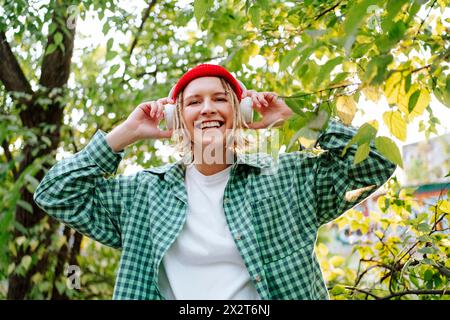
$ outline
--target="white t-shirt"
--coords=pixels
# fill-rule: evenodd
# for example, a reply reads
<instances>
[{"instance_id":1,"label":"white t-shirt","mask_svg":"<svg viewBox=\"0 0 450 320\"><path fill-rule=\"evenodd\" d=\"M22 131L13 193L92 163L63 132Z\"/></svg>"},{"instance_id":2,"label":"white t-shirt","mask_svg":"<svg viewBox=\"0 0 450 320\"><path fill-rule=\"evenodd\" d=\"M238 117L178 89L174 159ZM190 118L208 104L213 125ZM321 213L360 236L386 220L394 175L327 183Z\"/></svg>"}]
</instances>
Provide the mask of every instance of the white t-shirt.
<instances>
[{"instance_id":1,"label":"white t-shirt","mask_svg":"<svg viewBox=\"0 0 450 320\"><path fill-rule=\"evenodd\" d=\"M165 298L170 300L179 299L215 299L230 300L235 299L256 300L260 298L253 284L227 225L223 207L223 197L225 188L230 175L231 166L213 175L205 176L196 169L195 165L191 164L186 169L185 183L188 197L188 209L186 222L178 237L167 252L162 261L159 273L159 287Z\"/></svg>"}]
</instances>

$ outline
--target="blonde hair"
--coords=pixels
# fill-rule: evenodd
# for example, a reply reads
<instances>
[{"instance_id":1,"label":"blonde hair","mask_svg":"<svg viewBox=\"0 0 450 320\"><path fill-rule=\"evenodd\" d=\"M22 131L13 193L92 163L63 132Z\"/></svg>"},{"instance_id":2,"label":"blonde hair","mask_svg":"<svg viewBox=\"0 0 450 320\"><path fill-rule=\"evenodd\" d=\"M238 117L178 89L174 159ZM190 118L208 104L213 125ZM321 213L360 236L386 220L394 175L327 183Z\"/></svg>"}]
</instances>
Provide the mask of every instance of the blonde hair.
<instances>
[{"instance_id":1,"label":"blonde hair","mask_svg":"<svg viewBox=\"0 0 450 320\"><path fill-rule=\"evenodd\" d=\"M220 79L222 86L228 97L231 97L231 106L233 113L233 124L231 134L227 137L226 146L230 146L232 143L232 151L235 153L245 150L249 145L249 141L243 134L244 124L241 113L239 101L236 94L229 83L221 77L217 77ZM178 93L174 118L174 130L173 134L176 145L176 149L183 158L185 163L189 163L193 161L192 148L192 143L183 115L183 94L184 90L182 90Z\"/></svg>"}]
</instances>

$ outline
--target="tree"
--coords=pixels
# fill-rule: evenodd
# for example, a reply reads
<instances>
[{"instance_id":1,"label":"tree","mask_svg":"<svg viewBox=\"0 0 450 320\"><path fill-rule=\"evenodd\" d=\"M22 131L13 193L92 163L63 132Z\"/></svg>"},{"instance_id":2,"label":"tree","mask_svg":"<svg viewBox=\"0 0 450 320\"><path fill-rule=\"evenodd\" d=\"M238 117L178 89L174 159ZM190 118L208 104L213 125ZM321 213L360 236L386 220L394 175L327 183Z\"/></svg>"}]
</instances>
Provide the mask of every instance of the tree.
<instances>
[{"instance_id":1,"label":"tree","mask_svg":"<svg viewBox=\"0 0 450 320\"><path fill-rule=\"evenodd\" d=\"M329 241L324 239L318 245L316 251L319 256L333 299L375 299L379 300L398 299L450 299L448 290L450 275L449 224L448 217L450 210L449 191L442 190L437 201L423 205L414 197L414 188L401 188L395 178L390 180L387 193L378 198L379 211L371 212L366 216L356 210L352 210L338 219L329 227L346 228L351 232L357 232L372 236L366 241L361 241L353 246L352 254L346 257L330 252L325 244ZM356 261L357 268L350 265ZM322 233L326 234L326 230L321 230Z\"/></svg>"},{"instance_id":2,"label":"tree","mask_svg":"<svg viewBox=\"0 0 450 320\"><path fill-rule=\"evenodd\" d=\"M173 1L149 1L143 6L134 7L124 1L66 1L52 0L48 2L8 1L2 0L0 6L0 99L2 105L0 131L2 165L0 171L2 181L0 221L0 279L8 279L7 298L16 299L39 297L57 299L70 297L71 293L62 289L65 266L80 262L81 236L47 217L32 201L32 194L38 182L54 162L59 151L78 152L98 129L108 131L123 120L138 103L166 95L178 77L192 66L202 62L220 63L231 70L250 88L260 88L281 93L295 113L294 117L281 128L282 143L291 151L308 144L308 140L318 129L311 125L317 117L337 116L349 124L360 107L359 100L362 96L377 101L384 95L392 108L383 115L384 123L369 122L363 126L351 142L358 145L358 161L364 161L368 144L374 142L379 151L401 166L401 157L394 140L405 140L407 124L426 111L428 116L421 128L429 134L435 133L439 122L428 103L433 95L446 106L450 105L448 68L449 46L448 25L440 15L447 7L445 1L393 0L328 1L308 0L293 3L282 1L225 1L197 0L186 6ZM129 148L127 162L145 166L162 164L162 158L147 156L155 153L159 146L152 141L139 142ZM76 34L76 19L87 20L93 13L105 39L93 46L84 46L81 34ZM394 138L377 136L378 126L387 126ZM267 63L261 67L252 67L248 62L255 57ZM196 21L197 30L188 31L192 25Z\"/></svg>"}]
</instances>

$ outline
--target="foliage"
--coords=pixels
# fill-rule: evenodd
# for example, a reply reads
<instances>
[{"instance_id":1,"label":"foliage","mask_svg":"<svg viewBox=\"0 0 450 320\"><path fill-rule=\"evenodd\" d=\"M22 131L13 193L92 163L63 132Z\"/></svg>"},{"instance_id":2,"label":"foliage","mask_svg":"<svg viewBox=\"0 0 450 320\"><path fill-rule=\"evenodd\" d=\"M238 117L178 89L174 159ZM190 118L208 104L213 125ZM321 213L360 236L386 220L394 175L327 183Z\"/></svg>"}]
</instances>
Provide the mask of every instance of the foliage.
<instances>
[{"instance_id":1,"label":"foliage","mask_svg":"<svg viewBox=\"0 0 450 320\"><path fill-rule=\"evenodd\" d=\"M6 295L6 283L16 275L23 277L23 283L31 283L30 290L18 296L25 298L105 298L113 292L110 281L117 258L116 253L89 245L81 249L77 236L53 221L44 218L30 197L45 172L56 160L82 149L98 129L108 131L123 121L139 102L165 96L178 77L189 68L201 62L219 63L232 70L247 87L278 92L296 114L281 129L281 144L290 152L309 142L319 128L315 124L320 117L337 116L350 124L357 112L362 112L365 99L376 102L388 101L390 107L379 124L375 119L363 125L350 143L359 145L356 162L364 161L369 143L373 142L378 150L395 163L402 165L400 153L395 142L407 139L407 128L414 119L421 118L420 129L428 135L436 134L440 121L434 114L429 102L434 97L449 108L450 102L448 21L443 20L443 11L449 8L444 0L362 0L338 1L308 0L297 2L258 0L232 0L228 1L196 0L186 5L170 0L144 2L112 1L0 1L1 71L0 78L0 185L0 295ZM163 164L157 152L169 142L144 141L130 146L119 173L127 163L147 167ZM82 282L93 283L78 291L63 290L63 272L73 251L84 273ZM72 53L69 39L77 18L78 24ZM79 29L82 21L97 20L88 31ZM20 69L2 55L7 53L6 42ZM388 127L390 137L380 136L378 132L380 126ZM50 75L65 73L69 76L64 81ZM17 71L5 78L7 66ZM103 259L110 261L101 276ZM90 34L99 34L90 44ZM64 70L64 61L70 61Z\"/></svg>"},{"instance_id":2,"label":"foliage","mask_svg":"<svg viewBox=\"0 0 450 320\"><path fill-rule=\"evenodd\" d=\"M449 299L450 261L449 223L450 205L450 191L443 190L435 203L423 203L414 197L414 190L400 187L396 179L390 179L388 192L378 198L379 210L370 212L367 216L356 210L351 210L328 226L328 230L321 230L322 236L329 234L331 229L345 230L350 233L358 233L365 236L353 246L351 254L347 256L333 253L328 249L326 239L317 245L316 251L319 257L333 299Z\"/></svg>"}]
</instances>

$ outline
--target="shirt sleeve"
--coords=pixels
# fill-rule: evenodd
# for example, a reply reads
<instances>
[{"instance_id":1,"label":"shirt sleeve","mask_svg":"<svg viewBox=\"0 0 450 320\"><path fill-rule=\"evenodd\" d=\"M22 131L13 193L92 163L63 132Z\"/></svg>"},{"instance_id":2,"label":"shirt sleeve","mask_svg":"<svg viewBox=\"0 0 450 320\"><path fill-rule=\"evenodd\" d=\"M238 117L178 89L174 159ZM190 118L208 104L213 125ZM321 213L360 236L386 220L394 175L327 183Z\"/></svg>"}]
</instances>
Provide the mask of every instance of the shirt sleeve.
<instances>
[{"instance_id":1,"label":"shirt sleeve","mask_svg":"<svg viewBox=\"0 0 450 320\"><path fill-rule=\"evenodd\" d=\"M38 186L34 194L34 200L36 204L51 216L83 234L108 246L121 249L121 222L124 209L124 203L133 196L133 182L134 176L120 176L116 178L104 178L105 174L112 174L116 172L119 164L123 157L124 151L114 153L105 140L106 133L99 130L85 148L71 157L57 162L48 172Z\"/></svg>"},{"instance_id":2,"label":"shirt sleeve","mask_svg":"<svg viewBox=\"0 0 450 320\"><path fill-rule=\"evenodd\" d=\"M344 156L341 156L342 151L355 134L357 132L357 128L350 126L346 126L339 121L331 118L326 129L318 138L316 144L326 151L318 156L315 169L315 187L317 203L317 219L318 225L324 224L336 218L366 198L386 182L393 174L397 166L385 158L376 150L373 141L370 145L370 151L368 157L363 161L355 165L353 163L355 154L357 149L357 145L353 145L348 148Z\"/></svg>"}]
</instances>

